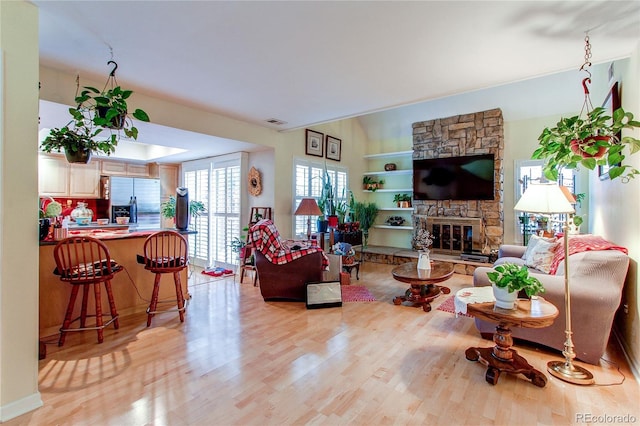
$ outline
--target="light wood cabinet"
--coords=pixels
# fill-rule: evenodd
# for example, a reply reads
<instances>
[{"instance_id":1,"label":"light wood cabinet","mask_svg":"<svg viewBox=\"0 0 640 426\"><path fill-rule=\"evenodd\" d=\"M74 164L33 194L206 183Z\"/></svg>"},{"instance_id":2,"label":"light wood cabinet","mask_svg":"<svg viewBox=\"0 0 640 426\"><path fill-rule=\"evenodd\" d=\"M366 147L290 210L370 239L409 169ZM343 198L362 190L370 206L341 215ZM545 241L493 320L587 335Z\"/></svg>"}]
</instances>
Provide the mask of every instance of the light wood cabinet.
<instances>
[{"instance_id":1,"label":"light wood cabinet","mask_svg":"<svg viewBox=\"0 0 640 426\"><path fill-rule=\"evenodd\" d=\"M40 155L38 167L39 172L38 177L40 195L59 196L68 196L69 186L69 164L65 157L55 156Z\"/></svg>"},{"instance_id":2,"label":"light wood cabinet","mask_svg":"<svg viewBox=\"0 0 640 426\"><path fill-rule=\"evenodd\" d=\"M100 168L100 161L95 160L87 164L69 164L64 156L44 155L39 155L39 194L55 197L76 197L99 198Z\"/></svg>"},{"instance_id":3,"label":"light wood cabinet","mask_svg":"<svg viewBox=\"0 0 640 426\"><path fill-rule=\"evenodd\" d=\"M179 166L174 164L161 164L157 166L160 180L161 196L161 201L166 201L171 195L175 196L177 188L179 184Z\"/></svg>"},{"instance_id":4,"label":"light wood cabinet","mask_svg":"<svg viewBox=\"0 0 640 426\"><path fill-rule=\"evenodd\" d=\"M112 176L142 177L146 178L151 177L158 177L157 168L155 164L148 164L130 163L118 161L102 160L100 173L103 175Z\"/></svg>"},{"instance_id":5,"label":"light wood cabinet","mask_svg":"<svg viewBox=\"0 0 640 426\"><path fill-rule=\"evenodd\" d=\"M98 161L92 162L88 164L69 164L69 195L77 197L98 198L100 197L100 165Z\"/></svg>"}]
</instances>

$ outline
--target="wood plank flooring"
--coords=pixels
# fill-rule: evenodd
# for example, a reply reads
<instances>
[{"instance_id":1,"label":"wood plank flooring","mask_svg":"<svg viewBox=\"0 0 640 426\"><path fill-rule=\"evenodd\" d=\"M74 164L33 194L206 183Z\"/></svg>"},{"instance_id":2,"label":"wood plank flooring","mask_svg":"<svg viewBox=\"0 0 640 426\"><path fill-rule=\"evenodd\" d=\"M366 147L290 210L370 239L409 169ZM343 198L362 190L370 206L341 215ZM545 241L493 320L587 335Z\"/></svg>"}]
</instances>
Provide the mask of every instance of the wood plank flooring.
<instances>
[{"instance_id":1,"label":"wood plank flooring","mask_svg":"<svg viewBox=\"0 0 640 426\"><path fill-rule=\"evenodd\" d=\"M640 421L639 387L614 344L605 356L617 364L626 378L621 385L584 387L567 384L549 375L546 388L538 388L521 376L501 375L496 387L485 382L485 366L466 360L464 353L468 346L491 346L492 342L481 339L471 319L435 309L449 296L444 295L433 301L430 314L409 306L394 306L391 299L405 292L406 285L392 279L389 265L366 263L360 269L360 281L352 280L353 285L366 285L377 298L376 302L344 303L342 308L306 310L303 303L264 302L249 276L240 285L235 278L217 279L195 272L190 280L191 299L183 325L175 312L156 316L148 329L144 313L120 318L120 330L106 329L104 344L96 344L95 332L70 333L63 349L56 348L57 335L48 339L48 358L39 362L39 381L44 407L5 423L9 425L331 425L560 425L604 422L587 420L587 416L627 416L632 424ZM531 346L515 345L533 366L546 373L546 361L562 358L561 354ZM622 376L614 364L602 362L600 366L586 365L600 385L622 382ZM471 285L471 277L456 275L445 283L454 291Z\"/></svg>"}]
</instances>

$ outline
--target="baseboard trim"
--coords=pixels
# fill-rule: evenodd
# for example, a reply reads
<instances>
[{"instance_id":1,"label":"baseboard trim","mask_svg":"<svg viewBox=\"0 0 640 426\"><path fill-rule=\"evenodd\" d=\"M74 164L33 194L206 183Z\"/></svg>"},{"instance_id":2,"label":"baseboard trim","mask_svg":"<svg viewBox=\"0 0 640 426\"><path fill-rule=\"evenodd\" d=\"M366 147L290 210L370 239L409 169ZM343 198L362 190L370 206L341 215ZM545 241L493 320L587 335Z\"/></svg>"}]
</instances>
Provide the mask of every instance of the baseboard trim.
<instances>
[{"instance_id":1,"label":"baseboard trim","mask_svg":"<svg viewBox=\"0 0 640 426\"><path fill-rule=\"evenodd\" d=\"M626 360L630 367L631 372L637 382L640 382L640 367L637 363L635 359L631 358L628 348L625 341L619 331L617 327L614 326L612 329L612 333L618 344Z\"/></svg>"},{"instance_id":2,"label":"baseboard trim","mask_svg":"<svg viewBox=\"0 0 640 426\"><path fill-rule=\"evenodd\" d=\"M0 423L5 422L19 416L27 413L43 406L43 402L40 393L37 392L33 394L21 399L12 402L0 407Z\"/></svg>"}]
</instances>

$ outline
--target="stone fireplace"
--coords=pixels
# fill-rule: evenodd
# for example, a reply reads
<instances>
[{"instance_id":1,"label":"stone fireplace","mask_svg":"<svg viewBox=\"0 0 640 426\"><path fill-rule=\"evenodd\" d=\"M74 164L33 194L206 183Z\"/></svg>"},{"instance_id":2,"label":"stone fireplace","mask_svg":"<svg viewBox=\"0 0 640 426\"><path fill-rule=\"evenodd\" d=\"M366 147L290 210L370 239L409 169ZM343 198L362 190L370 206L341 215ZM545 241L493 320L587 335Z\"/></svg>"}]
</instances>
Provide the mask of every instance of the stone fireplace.
<instances>
[{"instance_id":1,"label":"stone fireplace","mask_svg":"<svg viewBox=\"0 0 640 426\"><path fill-rule=\"evenodd\" d=\"M414 212L412 216L414 234L420 229L427 229L430 233L439 232L433 246L434 252L457 254L470 249L487 253L492 249L497 249L503 241L503 179L504 133L502 112L499 108L485 111L413 123L413 159L426 159L485 154L494 154L494 200L414 200Z\"/></svg>"}]
</instances>

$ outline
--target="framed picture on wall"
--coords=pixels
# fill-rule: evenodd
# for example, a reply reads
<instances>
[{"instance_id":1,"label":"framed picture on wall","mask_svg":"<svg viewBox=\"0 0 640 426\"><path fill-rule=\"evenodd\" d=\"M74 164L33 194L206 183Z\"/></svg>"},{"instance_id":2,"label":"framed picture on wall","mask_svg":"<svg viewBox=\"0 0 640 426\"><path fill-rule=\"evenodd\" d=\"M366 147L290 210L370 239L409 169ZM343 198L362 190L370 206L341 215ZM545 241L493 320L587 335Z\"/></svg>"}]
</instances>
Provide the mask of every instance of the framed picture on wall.
<instances>
[{"instance_id":1,"label":"framed picture on wall","mask_svg":"<svg viewBox=\"0 0 640 426\"><path fill-rule=\"evenodd\" d=\"M607 115L612 116L614 111L621 106L618 88L618 82L615 82L612 86L607 96L604 101L602 106L607 109ZM604 180L609 179L609 165L598 165L598 173L600 180ZM621 137L621 133L616 134L619 140Z\"/></svg>"},{"instance_id":2,"label":"framed picture on wall","mask_svg":"<svg viewBox=\"0 0 640 426\"><path fill-rule=\"evenodd\" d=\"M324 157L324 146L323 142L324 134L322 133L307 129L306 130L306 154L320 157Z\"/></svg>"},{"instance_id":3,"label":"framed picture on wall","mask_svg":"<svg viewBox=\"0 0 640 426\"><path fill-rule=\"evenodd\" d=\"M342 160L341 159L341 139L340 139L327 135L326 138L326 158L338 161Z\"/></svg>"}]
</instances>

